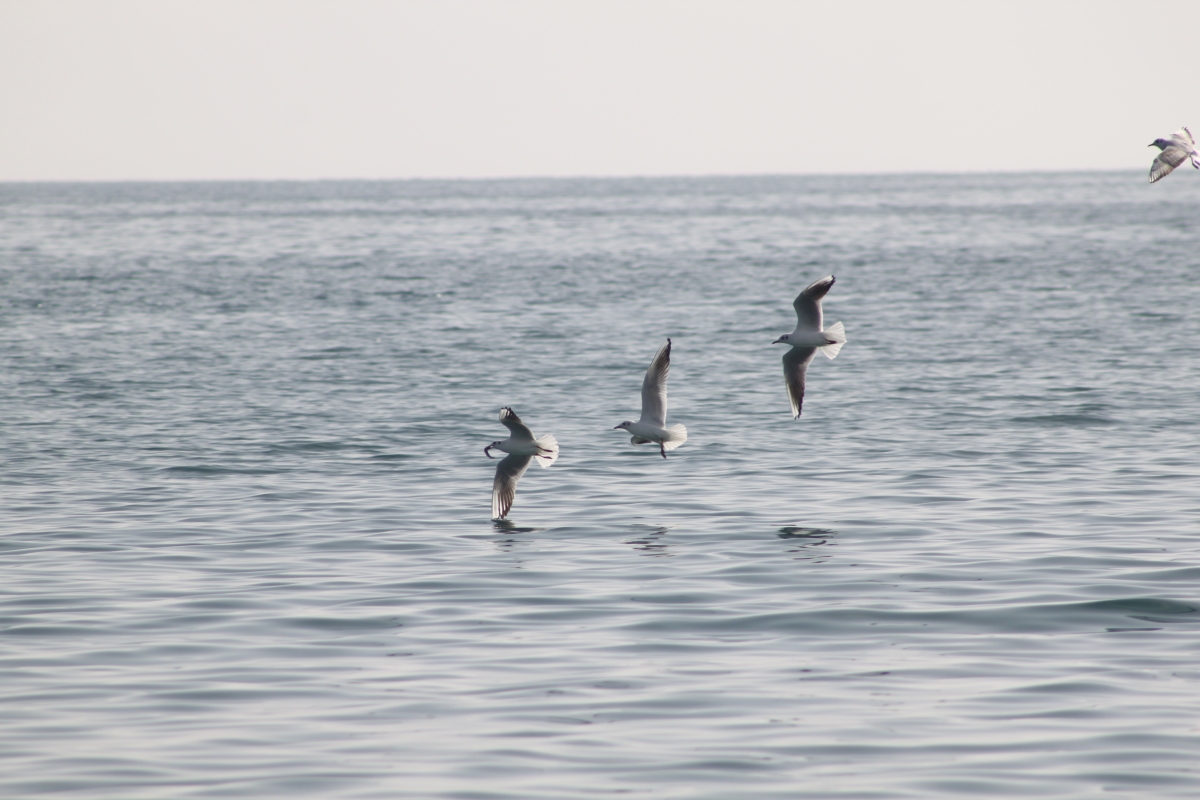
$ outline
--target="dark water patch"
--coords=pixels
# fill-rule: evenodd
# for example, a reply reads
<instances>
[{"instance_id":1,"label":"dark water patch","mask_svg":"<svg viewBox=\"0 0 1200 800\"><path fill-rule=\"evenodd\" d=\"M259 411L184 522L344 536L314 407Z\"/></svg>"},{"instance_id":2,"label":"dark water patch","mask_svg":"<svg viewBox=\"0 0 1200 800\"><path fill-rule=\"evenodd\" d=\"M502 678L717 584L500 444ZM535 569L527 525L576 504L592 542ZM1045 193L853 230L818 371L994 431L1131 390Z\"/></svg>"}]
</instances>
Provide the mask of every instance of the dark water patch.
<instances>
[{"instance_id":1,"label":"dark water patch","mask_svg":"<svg viewBox=\"0 0 1200 800\"><path fill-rule=\"evenodd\" d=\"M289 441L274 443L269 447L269 452L279 454L284 453L356 451L364 451L374 454L376 449L372 446L365 446L359 443L333 440L321 441L312 440L308 441Z\"/></svg>"},{"instance_id":2,"label":"dark water patch","mask_svg":"<svg viewBox=\"0 0 1200 800\"><path fill-rule=\"evenodd\" d=\"M272 475L289 472L284 468L248 467L234 467L199 464L195 465L180 465L161 468L156 472L185 476L204 477L208 476L215 477L226 475Z\"/></svg>"},{"instance_id":3,"label":"dark water patch","mask_svg":"<svg viewBox=\"0 0 1200 800\"><path fill-rule=\"evenodd\" d=\"M1037 415L1013 417L1012 421L1019 424L1040 427L1087 427L1108 426L1116 424L1115 420L1106 417L1090 414L1064 414Z\"/></svg>"},{"instance_id":4,"label":"dark water patch","mask_svg":"<svg viewBox=\"0 0 1200 800\"><path fill-rule=\"evenodd\" d=\"M290 627L311 630L324 633L333 632L342 632L346 633L387 630L400 628L404 625L396 617L376 618L369 618L317 617L310 617L281 619L275 621Z\"/></svg>"},{"instance_id":5,"label":"dark water patch","mask_svg":"<svg viewBox=\"0 0 1200 800\"><path fill-rule=\"evenodd\" d=\"M1159 627L1113 627L1104 629L1106 633L1126 633L1149 632L1164 630Z\"/></svg>"},{"instance_id":6,"label":"dark water patch","mask_svg":"<svg viewBox=\"0 0 1200 800\"><path fill-rule=\"evenodd\" d=\"M393 298L407 300L412 300L433 298L438 296L427 292L421 292L413 290L377 290L371 293L379 297Z\"/></svg>"},{"instance_id":7,"label":"dark water patch","mask_svg":"<svg viewBox=\"0 0 1200 800\"><path fill-rule=\"evenodd\" d=\"M1090 632L1105 629L1104 620L1122 617L1155 622L1200 623L1200 617L1193 606L1168 600L1132 599L1125 601L1101 601L1082 603L1059 603L993 608L968 607L954 610L909 611L894 605L890 608L849 607L823 608L759 614L716 613L710 618L674 622L674 632L683 635L730 632L754 632L832 636L845 635L854 630L859 636L870 630L886 633L918 632L934 630L985 633L1011 633ZM634 623L638 629L666 632L658 620Z\"/></svg>"},{"instance_id":8,"label":"dark water patch","mask_svg":"<svg viewBox=\"0 0 1200 800\"><path fill-rule=\"evenodd\" d=\"M1200 609L1193 605L1167 599L1149 598L1132 598L1126 599L1099 601L1092 603L1082 604L1081 608L1107 613L1123 613L1134 619L1160 623L1200 622Z\"/></svg>"}]
</instances>

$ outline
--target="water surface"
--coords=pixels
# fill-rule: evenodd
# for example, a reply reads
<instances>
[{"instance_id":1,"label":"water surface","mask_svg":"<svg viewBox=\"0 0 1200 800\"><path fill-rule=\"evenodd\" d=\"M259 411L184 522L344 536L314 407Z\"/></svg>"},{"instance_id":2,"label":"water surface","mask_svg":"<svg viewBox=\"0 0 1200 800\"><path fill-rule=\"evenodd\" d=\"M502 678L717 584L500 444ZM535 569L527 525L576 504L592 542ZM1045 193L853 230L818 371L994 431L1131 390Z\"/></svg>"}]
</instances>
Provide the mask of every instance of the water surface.
<instances>
[{"instance_id":1,"label":"water surface","mask_svg":"<svg viewBox=\"0 0 1200 800\"><path fill-rule=\"evenodd\" d=\"M1200 236L1194 223L1200 183L1187 173L1148 188L1139 173L1028 175L482 181L0 185L0 546L6 575L0 594L0 793L6 797L661 798L1195 797L1200 790L1200 393ZM792 297L811 280L833 273L825 318L844 321L850 341L836 360L813 363L802 418L791 420L775 338L793 328ZM525 474L508 524L488 521L493 467L481 448L506 434L495 418L503 404L563 446L557 465ZM636 415L641 374L666 336L674 340L670 418L688 426L689 441L665 460L611 427Z\"/></svg>"}]
</instances>

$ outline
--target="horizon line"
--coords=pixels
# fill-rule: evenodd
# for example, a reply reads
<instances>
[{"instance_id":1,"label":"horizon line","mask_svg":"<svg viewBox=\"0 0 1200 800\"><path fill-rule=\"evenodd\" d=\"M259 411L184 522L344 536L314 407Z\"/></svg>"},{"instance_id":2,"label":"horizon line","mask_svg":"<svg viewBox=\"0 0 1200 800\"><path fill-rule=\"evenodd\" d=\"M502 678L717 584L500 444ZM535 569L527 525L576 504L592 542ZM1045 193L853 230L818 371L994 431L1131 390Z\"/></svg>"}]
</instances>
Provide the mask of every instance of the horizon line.
<instances>
[{"instance_id":1,"label":"horizon line","mask_svg":"<svg viewBox=\"0 0 1200 800\"><path fill-rule=\"evenodd\" d=\"M0 179L0 185L25 184L209 183L385 182L463 182L564 180L638 180L748 178L830 178L929 176L1044 175L1094 173L1123 173L1142 172L1141 168L1126 167L1097 169L1086 168L1066 169L1046 169L1034 168L945 171L939 170L903 170L880 172L741 172L630 174L603 175L582 173L578 174L548 175L525 174L476 176L345 177L229 177L207 178L196 177L158 178L66 178Z\"/></svg>"}]
</instances>

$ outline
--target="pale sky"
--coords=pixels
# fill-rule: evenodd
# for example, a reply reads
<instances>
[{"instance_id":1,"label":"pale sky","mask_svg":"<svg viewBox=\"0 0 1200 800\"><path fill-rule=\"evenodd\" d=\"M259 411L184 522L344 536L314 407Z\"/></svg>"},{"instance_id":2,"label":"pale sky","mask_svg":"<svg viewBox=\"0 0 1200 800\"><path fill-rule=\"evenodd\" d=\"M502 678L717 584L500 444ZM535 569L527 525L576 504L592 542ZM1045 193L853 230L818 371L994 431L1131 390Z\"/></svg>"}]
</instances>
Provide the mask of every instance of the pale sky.
<instances>
[{"instance_id":1,"label":"pale sky","mask_svg":"<svg viewBox=\"0 0 1200 800\"><path fill-rule=\"evenodd\" d=\"M427 0L0 0L0 180L365 178L1051 170L1150 168L1150 141L1188 124L1200 135L1200 97L1191 63L1198 46L1195 14L1170 17L1148 2L998 2L810 2L674 0Z\"/></svg>"}]
</instances>

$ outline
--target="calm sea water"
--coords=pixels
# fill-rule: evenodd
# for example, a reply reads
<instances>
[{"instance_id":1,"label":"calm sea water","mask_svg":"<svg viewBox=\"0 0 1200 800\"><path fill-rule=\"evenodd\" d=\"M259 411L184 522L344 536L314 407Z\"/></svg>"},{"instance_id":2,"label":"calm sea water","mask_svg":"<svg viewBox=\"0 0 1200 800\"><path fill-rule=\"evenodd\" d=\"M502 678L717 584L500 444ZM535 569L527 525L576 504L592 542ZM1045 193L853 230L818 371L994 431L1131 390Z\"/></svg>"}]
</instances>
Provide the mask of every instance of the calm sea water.
<instances>
[{"instance_id":1,"label":"calm sea water","mask_svg":"<svg viewBox=\"0 0 1200 800\"><path fill-rule=\"evenodd\" d=\"M1200 179L1184 169L1153 188L1138 174L303 183L0 185L0 555L0 797L661 798L1197 797L1200 782ZM814 362L801 420L790 419L776 337L793 329L792 297L811 280L833 273L825 320L845 322L850 342L835 361ZM493 466L481 448L506 434L495 418L504 404L563 446L557 465L525 474L508 526L489 521ZM665 337L674 339L670 421L686 424L690 440L666 460L611 427L636 415L641 375Z\"/></svg>"}]
</instances>

